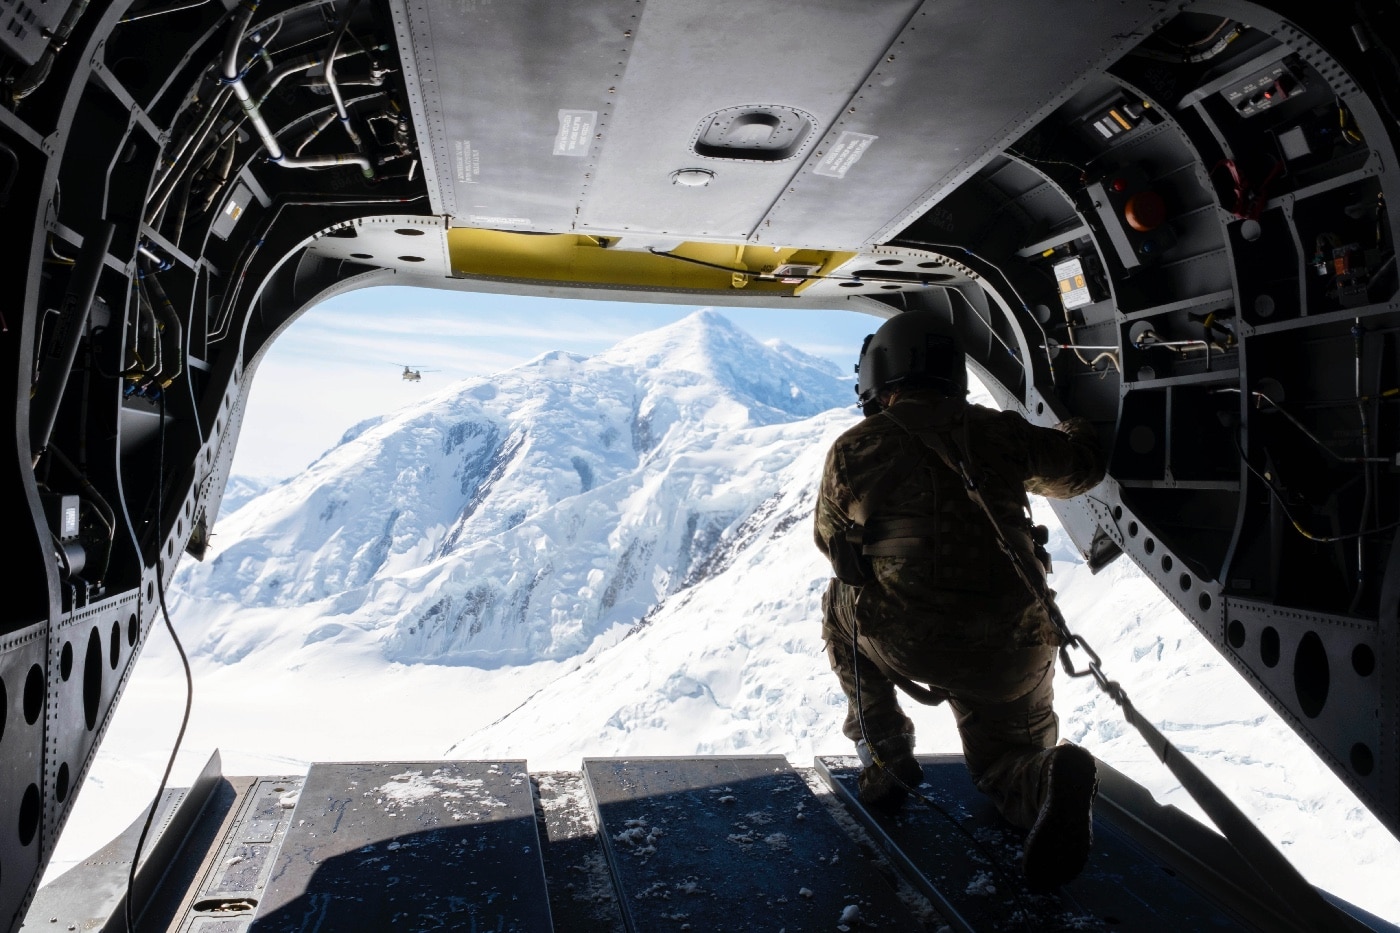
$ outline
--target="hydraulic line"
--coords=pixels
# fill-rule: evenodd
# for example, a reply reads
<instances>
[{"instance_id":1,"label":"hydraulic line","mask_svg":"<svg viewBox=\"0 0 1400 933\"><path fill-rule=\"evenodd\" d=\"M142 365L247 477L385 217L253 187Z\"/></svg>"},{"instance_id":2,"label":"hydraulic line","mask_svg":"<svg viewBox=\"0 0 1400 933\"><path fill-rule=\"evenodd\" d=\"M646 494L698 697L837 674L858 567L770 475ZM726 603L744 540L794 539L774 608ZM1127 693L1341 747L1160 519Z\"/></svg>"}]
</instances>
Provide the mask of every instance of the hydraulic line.
<instances>
[{"instance_id":1,"label":"hydraulic line","mask_svg":"<svg viewBox=\"0 0 1400 933\"><path fill-rule=\"evenodd\" d=\"M184 173L184 177L180 185L180 192L177 211L170 234L170 241L178 247L182 237L184 228L188 215L189 203L191 199L195 177L211 163L215 153L211 152L195 170ZM163 216L158 219L163 221Z\"/></svg>"},{"instance_id":2,"label":"hydraulic line","mask_svg":"<svg viewBox=\"0 0 1400 933\"><path fill-rule=\"evenodd\" d=\"M1106 375L1108 371L1107 367L1101 371L1098 367L1099 362L1106 360L1111 367L1121 373L1121 365L1118 359L1118 347L1105 345L1086 345L1073 342L1069 343L1052 341L1047 344L1042 344L1040 348L1051 351L1055 351L1067 349L1073 351L1081 363L1102 375ZM1083 351L1094 351L1097 355L1089 360L1083 355ZM1072 328L1067 327L1072 339L1073 335Z\"/></svg>"},{"instance_id":3,"label":"hydraulic line","mask_svg":"<svg viewBox=\"0 0 1400 933\"><path fill-rule=\"evenodd\" d=\"M204 6L212 0L187 0L187 2L180 3L167 7L141 12L134 15L128 15L119 20L119 24L127 24L172 13L184 11Z\"/></svg>"},{"instance_id":4,"label":"hydraulic line","mask_svg":"<svg viewBox=\"0 0 1400 933\"><path fill-rule=\"evenodd\" d=\"M1141 333L1134 339L1133 344L1137 349L1145 349L1155 347L1170 349L1179 352L1190 350L1201 349L1205 351L1205 366L1207 372L1211 370L1211 349L1218 349L1224 354L1224 348L1213 344L1209 341L1199 339L1177 340L1169 340L1162 338L1149 328Z\"/></svg>"},{"instance_id":5,"label":"hydraulic line","mask_svg":"<svg viewBox=\"0 0 1400 933\"><path fill-rule=\"evenodd\" d=\"M324 59L321 55L307 54L283 63L272 70L265 79L267 83L256 103L260 107L264 104L278 85L289 76L310 70L322 64ZM364 53L359 48L337 53L337 60L341 60Z\"/></svg>"},{"instance_id":6,"label":"hydraulic line","mask_svg":"<svg viewBox=\"0 0 1400 933\"><path fill-rule=\"evenodd\" d=\"M312 128L294 148L294 154L299 156L305 147L313 141L332 123L338 118L335 110L329 110L314 123Z\"/></svg>"},{"instance_id":7,"label":"hydraulic line","mask_svg":"<svg viewBox=\"0 0 1400 933\"><path fill-rule=\"evenodd\" d=\"M1390 463L1389 458L1370 456L1363 451L1363 457L1348 457L1337 453L1316 436L1309 428L1265 393L1258 391L1249 391L1250 397L1268 404L1275 410L1280 413L1320 449L1333 459L1343 463ZM1224 393L1237 394L1243 391L1233 386L1213 390L1214 393Z\"/></svg>"},{"instance_id":8,"label":"hydraulic line","mask_svg":"<svg viewBox=\"0 0 1400 933\"><path fill-rule=\"evenodd\" d=\"M84 240L59 312L58 327L52 339L49 351L41 365L30 403L30 445L32 465L36 465L48 444L75 359L79 343L86 332L88 317L95 297L100 274L116 229L113 223L103 220Z\"/></svg>"},{"instance_id":9,"label":"hydraulic line","mask_svg":"<svg viewBox=\"0 0 1400 933\"><path fill-rule=\"evenodd\" d=\"M191 164L183 159L187 153L196 152L202 147L215 126L232 89L225 85L219 89L195 132L189 135L174 156L166 160L167 171L158 183L150 201L151 207L147 214L146 223L150 226L155 226L155 219L163 211L172 192L182 179L191 169Z\"/></svg>"},{"instance_id":10,"label":"hydraulic line","mask_svg":"<svg viewBox=\"0 0 1400 933\"><path fill-rule=\"evenodd\" d=\"M291 168L313 168L347 164L357 164L366 178L374 179L373 167L369 158L361 153L319 157L308 159L287 156L262 114L257 101L253 99L238 66L239 52L246 32L257 7L255 3L244 8L233 24L225 45L223 60L223 80L232 90L244 112L246 119L251 123L267 151L268 159L275 164ZM327 75L334 73L330 63L334 51L327 56ZM348 112L343 119L348 123Z\"/></svg>"},{"instance_id":11,"label":"hydraulic line","mask_svg":"<svg viewBox=\"0 0 1400 933\"><path fill-rule=\"evenodd\" d=\"M341 27L336 33L324 57L325 61L324 71L326 82L334 100L337 114L346 133L357 151L364 160L362 164L362 172L367 179L373 180L375 176L372 165L367 158L364 143L354 128L335 78L334 66L341 41L348 30L352 15L359 0L350 0L343 15Z\"/></svg>"},{"instance_id":12,"label":"hydraulic line","mask_svg":"<svg viewBox=\"0 0 1400 933\"><path fill-rule=\"evenodd\" d=\"M228 294L220 305L219 317L209 329L206 339L212 343L224 339L228 334L228 329L232 319L232 313L251 264L264 242L269 231L275 227L283 210L289 207L326 207L360 205L397 205L415 202L426 197L422 194L400 198L371 198L281 201L258 237L250 240L235 266L239 271Z\"/></svg>"},{"instance_id":13,"label":"hydraulic line","mask_svg":"<svg viewBox=\"0 0 1400 933\"><path fill-rule=\"evenodd\" d=\"M268 158L277 163L283 158L281 148L245 84L238 63L240 50L245 34L257 9L257 1L243 7L231 27L224 49L222 74L224 83L230 87L248 119L252 123L268 152Z\"/></svg>"},{"instance_id":14,"label":"hydraulic line","mask_svg":"<svg viewBox=\"0 0 1400 933\"><path fill-rule=\"evenodd\" d=\"M160 347L157 338L157 322L141 277L137 276L131 283L132 302L135 321L130 329L131 341L127 357L123 359L122 377L129 380L138 381L159 368Z\"/></svg>"},{"instance_id":15,"label":"hydraulic line","mask_svg":"<svg viewBox=\"0 0 1400 933\"><path fill-rule=\"evenodd\" d=\"M172 303L157 278L155 268L142 268L142 281L149 290L150 302L157 321L157 334L161 347L159 372L151 374L159 383L162 388L166 388L183 373L184 342L182 325Z\"/></svg>"},{"instance_id":16,"label":"hydraulic line","mask_svg":"<svg viewBox=\"0 0 1400 933\"><path fill-rule=\"evenodd\" d=\"M227 184L232 171L237 146L235 138L229 138L222 146L223 157L219 164L219 168L215 176L215 180L204 199L201 211L207 212ZM215 149L216 154L220 151Z\"/></svg>"}]
</instances>

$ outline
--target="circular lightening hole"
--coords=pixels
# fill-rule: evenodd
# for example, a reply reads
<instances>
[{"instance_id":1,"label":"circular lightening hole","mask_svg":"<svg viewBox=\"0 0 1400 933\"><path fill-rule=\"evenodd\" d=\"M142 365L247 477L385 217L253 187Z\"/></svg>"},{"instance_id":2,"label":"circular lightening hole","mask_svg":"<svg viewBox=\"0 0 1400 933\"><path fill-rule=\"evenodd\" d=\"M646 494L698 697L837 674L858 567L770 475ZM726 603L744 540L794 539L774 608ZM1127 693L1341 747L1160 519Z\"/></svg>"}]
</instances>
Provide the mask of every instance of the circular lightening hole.
<instances>
[{"instance_id":1,"label":"circular lightening hole","mask_svg":"<svg viewBox=\"0 0 1400 933\"><path fill-rule=\"evenodd\" d=\"M98 631L95 626L90 632L85 658L83 674L83 706L86 725L89 732L96 727L102 690L103 670L102 643Z\"/></svg>"},{"instance_id":2,"label":"circular lightening hole","mask_svg":"<svg viewBox=\"0 0 1400 933\"><path fill-rule=\"evenodd\" d=\"M1375 670L1375 653L1369 645L1359 643L1353 650L1351 658L1354 671L1361 677L1369 677Z\"/></svg>"},{"instance_id":3,"label":"circular lightening hole","mask_svg":"<svg viewBox=\"0 0 1400 933\"><path fill-rule=\"evenodd\" d=\"M39 826L41 814L41 795L37 785L31 783L24 792L19 811L18 836L21 846L28 846L33 842Z\"/></svg>"},{"instance_id":4,"label":"circular lightening hole","mask_svg":"<svg viewBox=\"0 0 1400 933\"><path fill-rule=\"evenodd\" d=\"M1330 667L1324 644L1316 632L1310 631L1300 641L1295 654L1293 676L1297 699L1304 714L1310 718L1316 718L1324 708L1328 697L1330 685Z\"/></svg>"},{"instance_id":5,"label":"circular lightening hole","mask_svg":"<svg viewBox=\"0 0 1400 933\"><path fill-rule=\"evenodd\" d=\"M1227 637L1230 645L1237 650L1243 647L1247 639L1247 633L1244 625L1239 620L1232 620L1227 627Z\"/></svg>"},{"instance_id":6,"label":"circular lightening hole","mask_svg":"<svg viewBox=\"0 0 1400 933\"><path fill-rule=\"evenodd\" d=\"M1260 635L1260 657L1265 666L1272 668L1277 665L1280 657L1280 639L1278 631L1271 626L1266 626Z\"/></svg>"},{"instance_id":7,"label":"circular lightening hole","mask_svg":"<svg viewBox=\"0 0 1400 933\"><path fill-rule=\"evenodd\" d=\"M1350 750L1350 761L1352 769L1360 776L1369 776L1374 768L1374 756L1370 748L1363 743L1355 743Z\"/></svg>"},{"instance_id":8,"label":"circular lightening hole","mask_svg":"<svg viewBox=\"0 0 1400 933\"><path fill-rule=\"evenodd\" d=\"M109 643L109 665L114 670L118 667L121 651L121 641L122 635L120 621L114 621L111 627Z\"/></svg>"},{"instance_id":9,"label":"circular lightening hole","mask_svg":"<svg viewBox=\"0 0 1400 933\"><path fill-rule=\"evenodd\" d=\"M34 725L43 711L45 688L43 669L37 664L33 664L27 674L23 698L23 711L25 720L28 725Z\"/></svg>"}]
</instances>

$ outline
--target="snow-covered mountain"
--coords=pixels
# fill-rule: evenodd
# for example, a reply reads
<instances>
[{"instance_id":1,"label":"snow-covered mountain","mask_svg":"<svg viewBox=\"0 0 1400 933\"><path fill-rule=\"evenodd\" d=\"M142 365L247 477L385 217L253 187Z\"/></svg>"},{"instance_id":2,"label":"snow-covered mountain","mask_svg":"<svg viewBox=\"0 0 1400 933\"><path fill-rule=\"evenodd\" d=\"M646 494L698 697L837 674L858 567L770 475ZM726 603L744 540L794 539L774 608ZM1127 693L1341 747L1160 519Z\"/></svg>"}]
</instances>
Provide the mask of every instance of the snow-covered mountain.
<instances>
[{"instance_id":1,"label":"snow-covered mountain","mask_svg":"<svg viewBox=\"0 0 1400 933\"><path fill-rule=\"evenodd\" d=\"M386 660L496 666L575 657L613 624L632 625L664 600L715 571L724 541L759 510L792 521L808 500L782 473L794 451L809 448L832 426L844 423L854 394L832 364L787 347L764 347L712 311L700 311L672 326L629 340L591 359L556 351L490 379L470 380L396 416L359 425L315 464L218 526L222 546L208 564L183 567L177 588L247 607L293 607L326 600L326 624L307 634L309 641L330 638L349 625L376 630ZM202 649L227 662L255 646L243 634L219 633Z\"/></svg>"},{"instance_id":2,"label":"snow-covered mountain","mask_svg":"<svg viewBox=\"0 0 1400 933\"><path fill-rule=\"evenodd\" d=\"M526 758L533 769L577 769L583 756L782 753L798 765L851 750L839 730L845 706L820 640L820 596L830 572L811 541L812 495L829 442L857 418L849 375L789 347L760 345L715 312L705 311L589 358L554 352L492 378L466 381L398 414L359 425L317 462L219 522L210 560L180 566L171 607L197 672L196 716L186 742L192 751L220 747L231 773L276 773L323 759ZM1265 827L1312 880L1382 915L1400 919L1400 896L1390 882L1400 865L1400 847L1139 572L1123 559L1094 578L1058 531L1051 540L1061 606L1138 707ZM1164 801L1198 812L1091 681L1058 680L1062 733L1143 783ZM126 701L146 723L181 685L172 651L154 639L141 663L166 685L149 700ZM921 752L959 750L950 714L909 704ZM127 727L116 723L104 749L118 749Z\"/></svg>"},{"instance_id":3,"label":"snow-covered mountain","mask_svg":"<svg viewBox=\"0 0 1400 933\"><path fill-rule=\"evenodd\" d=\"M223 494L221 505L222 514L231 514L247 502L257 497L276 484L277 480L270 478L235 475L230 477Z\"/></svg>"}]
</instances>

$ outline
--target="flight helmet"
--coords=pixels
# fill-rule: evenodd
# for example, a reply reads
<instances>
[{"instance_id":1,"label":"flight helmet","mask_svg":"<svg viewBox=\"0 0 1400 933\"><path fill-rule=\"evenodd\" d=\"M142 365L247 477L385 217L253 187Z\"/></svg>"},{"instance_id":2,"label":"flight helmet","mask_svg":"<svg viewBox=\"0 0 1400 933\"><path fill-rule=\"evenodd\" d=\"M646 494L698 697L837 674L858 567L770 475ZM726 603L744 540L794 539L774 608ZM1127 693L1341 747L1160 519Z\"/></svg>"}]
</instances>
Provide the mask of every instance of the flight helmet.
<instances>
[{"instance_id":1,"label":"flight helmet","mask_svg":"<svg viewBox=\"0 0 1400 933\"><path fill-rule=\"evenodd\" d=\"M858 379L856 390L861 406L874 404L879 391L901 385L932 387L957 398L967 394L967 375L965 355L954 337L951 325L940 312L915 310L896 314L865 338L856 368Z\"/></svg>"}]
</instances>

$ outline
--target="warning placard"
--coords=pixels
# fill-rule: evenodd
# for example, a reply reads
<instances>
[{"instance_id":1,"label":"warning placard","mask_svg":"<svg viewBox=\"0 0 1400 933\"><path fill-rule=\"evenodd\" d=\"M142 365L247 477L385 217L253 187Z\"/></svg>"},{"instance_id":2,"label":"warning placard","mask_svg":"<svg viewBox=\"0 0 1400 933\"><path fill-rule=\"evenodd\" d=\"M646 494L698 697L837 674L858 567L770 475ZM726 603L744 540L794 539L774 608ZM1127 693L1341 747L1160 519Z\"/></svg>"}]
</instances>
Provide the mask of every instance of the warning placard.
<instances>
[{"instance_id":1,"label":"warning placard","mask_svg":"<svg viewBox=\"0 0 1400 933\"><path fill-rule=\"evenodd\" d=\"M553 155L584 157L588 154L594 136L594 129L597 124L597 112L584 110L559 110L559 128L554 142Z\"/></svg>"},{"instance_id":2,"label":"warning placard","mask_svg":"<svg viewBox=\"0 0 1400 933\"><path fill-rule=\"evenodd\" d=\"M843 179L848 171L878 137L873 135L843 131L835 144L831 146L814 170L812 174Z\"/></svg>"}]
</instances>

